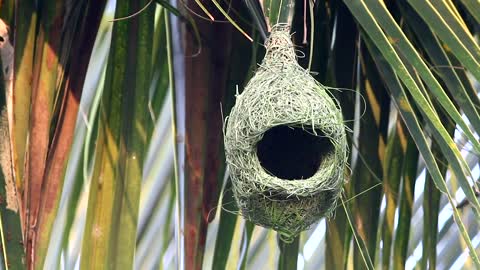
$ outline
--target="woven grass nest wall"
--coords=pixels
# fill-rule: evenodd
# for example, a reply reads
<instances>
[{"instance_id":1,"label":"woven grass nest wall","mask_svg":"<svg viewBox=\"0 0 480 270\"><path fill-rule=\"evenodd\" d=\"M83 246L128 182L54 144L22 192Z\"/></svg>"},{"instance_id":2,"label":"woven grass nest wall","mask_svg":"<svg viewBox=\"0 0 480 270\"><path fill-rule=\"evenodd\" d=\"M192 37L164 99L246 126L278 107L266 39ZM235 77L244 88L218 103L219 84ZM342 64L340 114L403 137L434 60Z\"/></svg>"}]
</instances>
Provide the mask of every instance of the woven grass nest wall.
<instances>
[{"instance_id":1,"label":"woven grass nest wall","mask_svg":"<svg viewBox=\"0 0 480 270\"><path fill-rule=\"evenodd\" d=\"M323 217L331 217L342 190L347 153L346 135L341 112L324 87L320 84L304 69L298 65L288 26L275 25L265 44L267 52L261 65L242 93L237 96L235 105L226 121L225 142L226 158L232 180L235 199L242 215L256 224L277 230L284 241L290 241L301 232Z\"/></svg>"}]
</instances>

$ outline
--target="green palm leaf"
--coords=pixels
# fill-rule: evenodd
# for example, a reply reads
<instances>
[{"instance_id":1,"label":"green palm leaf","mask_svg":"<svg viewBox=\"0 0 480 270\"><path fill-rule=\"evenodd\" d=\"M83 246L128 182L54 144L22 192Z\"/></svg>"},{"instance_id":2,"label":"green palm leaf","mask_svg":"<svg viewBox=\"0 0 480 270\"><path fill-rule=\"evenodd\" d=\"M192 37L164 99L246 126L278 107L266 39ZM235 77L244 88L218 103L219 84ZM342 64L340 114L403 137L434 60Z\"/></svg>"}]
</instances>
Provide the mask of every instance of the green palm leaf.
<instances>
[{"instance_id":1,"label":"green palm leaf","mask_svg":"<svg viewBox=\"0 0 480 270\"><path fill-rule=\"evenodd\" d=\"M0 129L2 162L0 181L0 235L2 269L92 269L417 269L480 269L478 231L480 218L479 177L480 87L479 2L471 0L447 1L378 1L374 0L314 1L287 0L203 1L195 0L89 1L24 1L0 0L0 18L10 26L10 39L14 48L12 92L4 91ZM275 231L257 226L242 217L232 192L232 184L226 169L223 145L224 118L264 57L264 41L276 23L289 25L299 64L326 87L342 112L350 151L342 196L333 217L313 225L291 243L280 242ZM11 210L11 189L17 190L18 212ZM7 58L1 37L0 42L1 61Z\"/></svg>"}]
</instances>

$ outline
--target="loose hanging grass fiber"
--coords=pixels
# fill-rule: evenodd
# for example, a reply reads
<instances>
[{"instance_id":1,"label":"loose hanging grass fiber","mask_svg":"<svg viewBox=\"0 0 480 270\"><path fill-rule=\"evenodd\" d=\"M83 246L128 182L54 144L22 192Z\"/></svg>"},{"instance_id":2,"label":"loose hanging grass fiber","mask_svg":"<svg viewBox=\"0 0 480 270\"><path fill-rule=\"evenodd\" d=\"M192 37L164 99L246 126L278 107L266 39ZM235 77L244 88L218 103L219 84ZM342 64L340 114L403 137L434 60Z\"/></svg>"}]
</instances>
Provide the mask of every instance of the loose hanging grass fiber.
<instances>
[{"instance_id":1,"label":"loose hanging grass fiber","mask_svg":"<svg viewBox=\"0 0 480 270\"><path fill-rule=\"evenodd\" d=\"M281 24L273 27L271 34L265 44L267 52L263 61L255 75L248 83L243 93L237 95L236 103L226 121L225 142L226 157L232 180L235 199L243 216L256 224L277 230L284 241L289 242L302 231L308 228L322 217L330 217L340 196L344 180L347 152L346 134L341 113L325 88L297 63L295 51L291 39L288 26Z\"/></svg>"}]
</instances>

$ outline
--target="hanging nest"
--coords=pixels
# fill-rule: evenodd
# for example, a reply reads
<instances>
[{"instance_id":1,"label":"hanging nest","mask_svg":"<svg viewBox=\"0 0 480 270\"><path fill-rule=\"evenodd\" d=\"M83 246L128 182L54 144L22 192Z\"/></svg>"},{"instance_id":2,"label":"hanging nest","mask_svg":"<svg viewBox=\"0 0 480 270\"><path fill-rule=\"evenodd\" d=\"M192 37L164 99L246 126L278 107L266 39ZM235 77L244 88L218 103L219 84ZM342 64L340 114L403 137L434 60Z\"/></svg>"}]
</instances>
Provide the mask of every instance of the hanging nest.
<instances>
[{"instance_id":1,"label":"hanging nest","mask_svg":"<svg viewBox=\"0 0 480 270\"><path fill-rule=\"evenodd\" d=\"M277 25L272 28L271 34L265 45L267 52L261 65L242 93L237 95L236 103L226 121L225 142L226 157L233 185L234 196L243 216L254 223L278 231L283 240L288 242L321 218L331 216L343 186L347 152L346 136L341 113L325 88L297 63L295 52L287 26Z\"/></svg>"}]
</instances>

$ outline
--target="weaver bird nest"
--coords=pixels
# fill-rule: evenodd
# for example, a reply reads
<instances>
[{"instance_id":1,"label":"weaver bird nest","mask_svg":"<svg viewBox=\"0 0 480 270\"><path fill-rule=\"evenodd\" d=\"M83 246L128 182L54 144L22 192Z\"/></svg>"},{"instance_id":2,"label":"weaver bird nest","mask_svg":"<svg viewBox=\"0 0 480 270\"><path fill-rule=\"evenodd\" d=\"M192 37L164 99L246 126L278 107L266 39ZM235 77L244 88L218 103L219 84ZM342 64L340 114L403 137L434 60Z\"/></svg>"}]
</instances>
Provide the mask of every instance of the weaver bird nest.
<instances>
[{"instance_id":1,"label":"weaver bird nest","mask_svg":"<svg viewBox=\"0 0 480 270\"><path fill-rule=\"evenodd\" d=\"M261 65L242 93L237 95L236 103L226 121L225 142L226 157L233 185L234 196L243 216L256 224L277 230L284 241L289 242L302 231L308 228L322 217L331 217L343 186L347 152L346 135L341 112L323 86L298 64L288 28L282 25L273 26L272 32L266 43L266 55Z\"/></svg>"}]
</instances>

